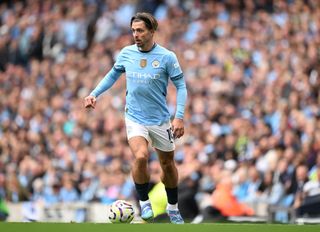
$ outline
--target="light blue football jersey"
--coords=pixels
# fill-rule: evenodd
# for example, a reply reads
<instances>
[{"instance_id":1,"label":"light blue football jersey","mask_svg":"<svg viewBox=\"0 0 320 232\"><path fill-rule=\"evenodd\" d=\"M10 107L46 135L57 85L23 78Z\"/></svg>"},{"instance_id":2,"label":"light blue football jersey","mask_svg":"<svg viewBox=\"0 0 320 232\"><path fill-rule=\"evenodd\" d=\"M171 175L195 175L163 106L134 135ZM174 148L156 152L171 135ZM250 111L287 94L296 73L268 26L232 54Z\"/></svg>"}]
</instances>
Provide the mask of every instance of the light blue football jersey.
<instances>
[{"instance_id":1,"label":"light blue football jersey","mask_svg":"<svg viewBox=\"0 0 320 232\"><path fill-rule=\"evenodd\" d=\"M144 125L160 125L170 119L170 114L166 103L167 89L169 78L173 81L180 78L183 78L183 74L176 56L173 52L157 44L155 44L151 51L145 52L139 51L136 44L123 48L119 54L113 67L117 72L126 73L126 82L127 86L126 99L126 117L134 121Z\"/></svg>"},{"instance_id":2,"label":"light blue football jersey","mask_svg":"<svg viewBox=\"0 0 320 232\"><path fill-rule=\"evenodd\" d=\"M110 88L118 79L122 73L126 73L127 90L126 95L126 117L134 121L143 125L160 125L170 119L170 116L166 102L167 86L170 78L177 89L177 102L175 118L183 119L187 95L186 86L180 66L177 59L176 55L172 52L159 45L155 44L151 50L147 52L139 51L136 45L128 46L122 49L118 56L115 64L112 68L99 83L90 95L97 97Z\"/></svg>"}]
</instances>

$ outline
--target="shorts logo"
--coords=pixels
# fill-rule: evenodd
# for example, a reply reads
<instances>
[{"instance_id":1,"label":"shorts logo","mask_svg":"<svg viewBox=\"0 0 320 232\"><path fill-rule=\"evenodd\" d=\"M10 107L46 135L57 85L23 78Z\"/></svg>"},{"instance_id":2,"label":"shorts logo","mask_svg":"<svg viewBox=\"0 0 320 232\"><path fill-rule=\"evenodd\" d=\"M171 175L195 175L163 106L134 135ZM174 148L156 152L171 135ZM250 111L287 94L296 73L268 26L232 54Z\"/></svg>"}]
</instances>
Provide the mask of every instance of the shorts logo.
<instances>
[{"instance_id":1,"label":"shorts logo","mask_svg":"<svg viewBox=\"0 0 320 232\"><path fill-rule=\"evenodd\" d=\"M145 67L147 66L147 59L141 59L140 62L140 67L144 68Z\"/></svg>"},{"instance_id":2,"label":"shorts logo","mask_svg":"<svg viewBox=\"0 0 320 232\"><path fill-rule=\"evenodd\" d=\"M152 67L154 68L158 68L160 66L160 62L158 60L154 60L152 63Z\"/></svg>"}]
</instances>

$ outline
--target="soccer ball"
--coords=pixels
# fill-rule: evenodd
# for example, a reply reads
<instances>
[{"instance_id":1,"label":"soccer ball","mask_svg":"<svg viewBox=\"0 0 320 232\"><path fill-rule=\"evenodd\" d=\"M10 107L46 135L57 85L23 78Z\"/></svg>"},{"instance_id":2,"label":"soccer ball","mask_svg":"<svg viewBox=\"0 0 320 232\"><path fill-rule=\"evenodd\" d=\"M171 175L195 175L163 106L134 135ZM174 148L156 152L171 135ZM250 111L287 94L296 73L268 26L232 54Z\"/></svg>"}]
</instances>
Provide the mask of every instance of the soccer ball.
<instances>
[{"instance_id":1,"label":"soccer ball","mask_svg":"<svg viewBox=\"0 0 320 232\"><path fill-rule=\"evenodd\" d=\"M111 223L129 223L133 220L135 212L132 204L126 201L122 200L117 200L111 204L109 210L109 214L108 216Z\"/></svg>"}]
</instances>

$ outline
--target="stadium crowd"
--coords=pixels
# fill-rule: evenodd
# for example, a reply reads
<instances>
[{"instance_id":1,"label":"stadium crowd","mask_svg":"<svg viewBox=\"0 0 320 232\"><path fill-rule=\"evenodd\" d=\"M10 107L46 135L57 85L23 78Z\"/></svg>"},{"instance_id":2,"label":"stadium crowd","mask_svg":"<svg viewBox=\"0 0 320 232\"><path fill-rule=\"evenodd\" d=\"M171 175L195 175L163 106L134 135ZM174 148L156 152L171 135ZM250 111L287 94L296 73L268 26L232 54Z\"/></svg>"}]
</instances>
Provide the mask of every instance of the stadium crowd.
<instances>
[{"instance_id":1,"label":"stadium crowd","mask_svg":"<svg viewBox=\"0 0 320 232\"><path fill-rule=\"evenodd\" d=\"M176 158L180 175L179 194L179 207L183 216L191 220L200 214L207 220L230 216L265 215L269 206L276 205L296 208L298 215L318 215L320 207L308 207L320 203L320 38L320 2L316 0L255 1L153 0L68 0L64 1L46 0L26 0L22 1L0 1L0 198L10 202L39 201L49 204L60 202L99 202L108 204L117 199L135 200L134 187L130 174L130 163L133 158L127 143L123 117L125 94L125 77L121 78L110 90L99 99L95 110L85 110L83 100L112 66L114 60L121 48L133 42L129 25L131 16L138 11L147 11L153 13L159 21L159 30L155 38L158 43L175 51L183 68L188 90L188 101L185 120L186 130L184 137L177 141ZM173 116L175 111L175 93L171 84L167 103ZM288 215L276 211L277 221L288 222ZM157 158L151 148L150 166L158 173L157 166L152 164Z\"/></svg>"}]
</instances>

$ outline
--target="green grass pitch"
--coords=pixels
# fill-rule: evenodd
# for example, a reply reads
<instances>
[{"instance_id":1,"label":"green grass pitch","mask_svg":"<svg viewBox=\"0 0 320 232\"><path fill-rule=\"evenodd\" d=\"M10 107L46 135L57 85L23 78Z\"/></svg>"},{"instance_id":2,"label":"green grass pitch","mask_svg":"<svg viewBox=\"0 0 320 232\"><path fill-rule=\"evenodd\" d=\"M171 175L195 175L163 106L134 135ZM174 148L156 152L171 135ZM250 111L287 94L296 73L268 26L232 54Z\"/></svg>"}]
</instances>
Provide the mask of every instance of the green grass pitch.
<instances>
[{"instance_id":1,"label":"green grass pitch","mask_svg":"<svg viewBox=\"0 0 320 232\"><path fill-rule=\"evenodd\" d=\"M105 224L101 223L97 224L89 223L0 223L0 231L3 232L71 232L116 232L120 231L133 232L320 232L320 225L293 225L271 224L251 224L229 223L214 223L192 224L177 225L167 224L111 224Z\"/></svg>"}]
</instances>

